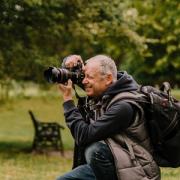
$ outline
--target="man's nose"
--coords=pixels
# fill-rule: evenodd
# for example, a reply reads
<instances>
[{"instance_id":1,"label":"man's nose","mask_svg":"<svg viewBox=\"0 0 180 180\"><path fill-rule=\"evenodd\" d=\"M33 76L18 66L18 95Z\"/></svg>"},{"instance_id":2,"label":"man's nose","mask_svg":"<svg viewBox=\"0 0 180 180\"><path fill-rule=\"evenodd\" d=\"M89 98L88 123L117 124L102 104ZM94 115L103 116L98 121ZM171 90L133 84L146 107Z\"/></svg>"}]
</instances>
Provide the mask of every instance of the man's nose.
<instances>
[{"instance_id":1,"label":"man's nose","mask_svg":"<svg viewBox=\"0 0 180 180\"><path fill-rule=\"evenodd\" d=\"M82 82L83 84L87 84L87 78L84 78Z\"/></svg>"}]
</instances>

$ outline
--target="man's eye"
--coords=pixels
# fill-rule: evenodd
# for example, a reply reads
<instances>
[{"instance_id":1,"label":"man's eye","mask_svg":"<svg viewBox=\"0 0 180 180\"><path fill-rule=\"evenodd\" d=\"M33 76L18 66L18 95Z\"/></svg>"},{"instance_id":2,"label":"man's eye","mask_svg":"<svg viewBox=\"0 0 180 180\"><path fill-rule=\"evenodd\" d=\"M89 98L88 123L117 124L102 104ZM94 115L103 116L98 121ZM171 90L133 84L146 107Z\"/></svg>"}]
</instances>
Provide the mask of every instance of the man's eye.
<instances>
[{"instance_id":1,"label":"man's eye","mask_svg":"<svg viewBox=\"0 0 180 180\"><path fill-rule=\"evenodd\" d=\"M89 79L93 79L93 76L88 76Z\"/></svg>"}]
</instances>

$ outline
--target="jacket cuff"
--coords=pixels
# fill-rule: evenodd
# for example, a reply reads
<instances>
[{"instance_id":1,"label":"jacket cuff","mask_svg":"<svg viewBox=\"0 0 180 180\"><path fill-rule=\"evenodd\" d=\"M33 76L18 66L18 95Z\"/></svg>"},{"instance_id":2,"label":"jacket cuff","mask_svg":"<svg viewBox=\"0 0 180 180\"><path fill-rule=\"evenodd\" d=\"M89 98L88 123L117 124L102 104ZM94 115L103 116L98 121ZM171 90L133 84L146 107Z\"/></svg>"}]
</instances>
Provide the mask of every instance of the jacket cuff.
<instances>
[{"instance_id":1,"label":"jacket cuff","mask_svg":"<svg viewBox=\"0 0 180 180\"><path fill-rule=\"evenodd\" d=\"M74 101L73 100L69 100L63 103L64 110L64 113L66 113L72 110L76 107Z\"/></svg>"}]
</instances>

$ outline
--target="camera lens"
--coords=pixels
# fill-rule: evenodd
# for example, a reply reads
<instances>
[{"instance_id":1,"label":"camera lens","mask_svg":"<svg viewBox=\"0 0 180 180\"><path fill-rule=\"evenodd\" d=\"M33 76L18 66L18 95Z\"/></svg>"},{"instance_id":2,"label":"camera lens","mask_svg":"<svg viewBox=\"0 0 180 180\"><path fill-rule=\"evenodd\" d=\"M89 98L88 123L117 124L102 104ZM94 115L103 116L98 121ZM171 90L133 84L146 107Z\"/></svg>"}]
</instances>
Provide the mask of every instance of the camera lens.
<instances>
[{"instance_id":1,"label":"camera lens","mask_svg":"<svg viewBox=\"0 0 180 180\"><path fill-rule=\"evenodd\" d=\"M46 80L50 83L54 83L57 82L59 73L58 69L54 67L49 67L48 69L44 71L44 76Z\"/></svg>"},{"instance_id":2,"label":"camera lens","mask_svg":"<svg viewBox=\"0 0 180 180\"><path fill-rule=\"evenodd\" d=\"M44 76L46 80L50 83L64 83L68 81L68 79L72 79L72 80L74 79L75 81L76 77L76 73L71 72L66 69L57 68L53 67L49 67L48 69L44 71Z\"/></svg>"},{"instance_id":3,"label":"camera lens","mask_svg":"<svg viewBox=\"0 0 180 180\"><path fill-rule=\"evenodd\" d=\"M76 71L70 71L67 69L63 68L49 67L48 69L44 71L44 76L46 80L50 83L64 83L68 81L68 79L71 79L73 83L77 84L81 83L83 78L84 78L84 73L80 70L82 69L76 69Z\"/></svg>"}]
</instances>

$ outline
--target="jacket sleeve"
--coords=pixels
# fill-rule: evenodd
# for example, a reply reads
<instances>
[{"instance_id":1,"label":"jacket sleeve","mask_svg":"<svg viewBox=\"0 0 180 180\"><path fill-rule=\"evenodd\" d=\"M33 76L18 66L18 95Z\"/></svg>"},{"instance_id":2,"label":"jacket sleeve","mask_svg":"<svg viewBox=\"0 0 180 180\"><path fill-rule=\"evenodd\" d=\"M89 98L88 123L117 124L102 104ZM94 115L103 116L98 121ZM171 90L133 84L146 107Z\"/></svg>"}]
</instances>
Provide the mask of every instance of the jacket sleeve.
<instances>
[{"instance_id":1,"label":"jacket sleeve","mask_svg":"<svg viewBox=\"0 0 180 180\"><path fill-rule=\"evenodd\" d=\"M101 140L105 139L119 133L130 125L134 118L134 110L132 106L128 103L122 101L116 102L98 119L93 123L91 124L86 123L83 118L78 109L72 100L71 100L64 103L64 113L66 122L71 132L71 133L75 140L77 145L84 145Z\"/></svg>"}]
</instances>

